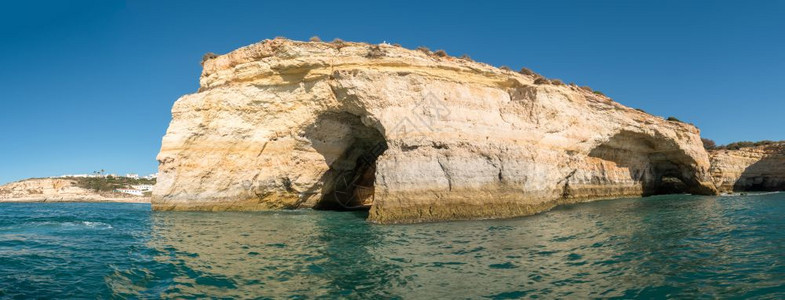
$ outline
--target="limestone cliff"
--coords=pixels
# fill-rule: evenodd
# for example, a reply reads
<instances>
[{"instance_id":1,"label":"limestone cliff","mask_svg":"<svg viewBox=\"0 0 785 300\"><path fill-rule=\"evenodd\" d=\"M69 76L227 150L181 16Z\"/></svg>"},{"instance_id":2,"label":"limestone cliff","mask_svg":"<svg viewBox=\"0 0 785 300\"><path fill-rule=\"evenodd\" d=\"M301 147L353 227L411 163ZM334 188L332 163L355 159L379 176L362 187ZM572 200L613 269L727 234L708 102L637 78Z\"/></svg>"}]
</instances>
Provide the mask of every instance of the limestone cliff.
<instances>
[{"instance_id":1,"label":"limestone cliff","mask_svg":"<svg viewBox=\"0 0 785 300\"><path fill-rule=\"evenodd\" d=\"M15 182L0 186L0 202L149 202L149 197L137 197L114 193L100 193L80 187L76 179L57 179L43 178L41 179L31 179Z\"/></svg>"},{"instance_id":2,"label":"limestone cliff","mask_svg":"<svg viewBox=\"0 0 785 300\"><path fill-rule=\"evenodd\" d=\"M605 198L673 192L716 194L709 172L709 159L695 127L642 113L573 85L534 84L536 78L472 61L384 44L303 42L275 39L247 46L205 62L199 92L181 97L172 108L173 117L159 153L159 180L152 199L154 210L249 210L295 208L348 208L371 206L370 221L388 223L519 216L540 212L559 204Z\"/></svg>"},{"instance_id":3,"label":"limestone cliff","mask_svg":"<svg viewBox=\"0 0 785 300\"><path fill-rule=\"evenodd\" d=\"M743 148L736 150L710 150L711 168L711 174L718 189L722 192L761 191L778 191L785 190L785 144L780 142L775 144Z\"/></svg>"}]
</instances>

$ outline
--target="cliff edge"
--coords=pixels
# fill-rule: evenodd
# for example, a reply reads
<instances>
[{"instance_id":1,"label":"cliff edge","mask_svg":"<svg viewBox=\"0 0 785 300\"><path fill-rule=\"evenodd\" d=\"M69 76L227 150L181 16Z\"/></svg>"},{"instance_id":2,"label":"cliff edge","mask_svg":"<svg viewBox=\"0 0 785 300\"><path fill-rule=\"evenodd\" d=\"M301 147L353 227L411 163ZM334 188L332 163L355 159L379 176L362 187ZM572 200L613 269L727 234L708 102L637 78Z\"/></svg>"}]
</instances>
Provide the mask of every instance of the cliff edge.
<instances>
[{"instance_id":1,"label":"cliff edge","mask_svg":"<svg viewBox=\"0 0 785 300\"><path fill-rule=\"evenodd\" d=\"M0 202L118 202L141 203L150 203L150 197L138 197L116 193L104 192L98 192L82 187L78 179L40 178L19 181L0 186Z\"/></svg>"},{"instance_id":2,"label":"cliff edge","mask_svg":"<svg viewBox=\"0 0 785 300\"><path fill-rule=\"evenodd\" d=\"M746 147L738 149L726 149L710 150L711 168L711 174L718 189L723 193L750 191L780 191L785 190L785 143L780 142L760 146Z\"/></svg>"},{"instance_id":3,"label":"cliff edge","mask_svg":"<svg viewBox=\"0 0 785 300\"><path fill-rule=\"evenodd\" d=\"M182 96L173 106L172 118L159 155L159 176L152 200L154 210L250 210L302 208L349 209L369 206L371 222L395 223L520 216L547 210L559 204L608 198L669 193L717 194L709 172L709 159L695 126L666 120L624 106L608 98L573 85L543 83L536 75L525 75L460 58L384 44L300 42L274 38L205 61L199 93Z\"/></svg>"}]
</instances>

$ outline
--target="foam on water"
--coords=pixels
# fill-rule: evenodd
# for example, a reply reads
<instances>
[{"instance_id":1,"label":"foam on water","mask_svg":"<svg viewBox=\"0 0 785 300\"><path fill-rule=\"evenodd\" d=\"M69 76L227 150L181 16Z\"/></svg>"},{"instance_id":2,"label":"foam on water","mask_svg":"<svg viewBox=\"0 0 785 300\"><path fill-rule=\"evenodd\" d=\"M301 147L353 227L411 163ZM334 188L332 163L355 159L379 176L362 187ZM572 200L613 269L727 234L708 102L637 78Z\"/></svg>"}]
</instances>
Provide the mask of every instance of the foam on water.
<instances>
[{"instance_id":1,"label":"foam on water","mask_svg":"<svg viewBox=\"0 0 785 300\"><path fill-rule=\"evenodd\" d=\"M777 194L782 192L779 191L775 191L771 192L748 192L738 193L740 192L735 193L723 194L720 196L725 197L729 197L748 196L759 196Z\"/></svg>"},{"instance_id":2,"label":"foam on water","mask_svg":"<svg viewBox=\"0 0 785 300\"><path fill-rule=\"evenodd\" d=\"M109 224L101 222L81 221L53 222L55 221L45 221L41 222L29 222L24 225L36 227L44 227L49 226L67 228L83 228L106 229L112 229L113 227Z\"/></svg>"}]
</instances>

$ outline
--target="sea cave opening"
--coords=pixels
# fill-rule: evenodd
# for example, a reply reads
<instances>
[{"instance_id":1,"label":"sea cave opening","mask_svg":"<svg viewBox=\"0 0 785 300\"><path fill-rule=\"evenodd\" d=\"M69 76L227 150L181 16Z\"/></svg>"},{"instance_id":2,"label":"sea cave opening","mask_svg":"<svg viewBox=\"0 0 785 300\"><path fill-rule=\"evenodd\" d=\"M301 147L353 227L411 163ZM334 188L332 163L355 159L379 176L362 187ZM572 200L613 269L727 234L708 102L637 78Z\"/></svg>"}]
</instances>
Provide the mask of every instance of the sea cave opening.
<instances>
[{"instance_id":1,"label":"sea cave opening","mask_svg":"<svg viewBox=\"0 0 785 300\"><path fill-rule=\"evenodd\" d=\"M612 163L618 168L629 170L628 180L640 185L640 196L689 193L699 190L700 185L695 178L689 159L675 144L667 140L659 140L654 137L640 133L623 131L613 136L610 140L593 149L590 153L590 157L598 158Z\"/></svg>"},{"instance_id":2,"label":"sea cave opening","mask_svg":"<svg viewBox=\"0 0 785 300\"><path fill-rule=\"evenodd\" d=\"M330 168L323 177L321 198L314 208L321 210L335 210L342 211L369 210L375 200L376 162L388 147L387 143L381 132L370 124L364 124L361 117L347 113L331 113L320 116L308 132L308 136L317 151L323 155Z\"/></svg>"},{"instance_id":3,"label":"sea cave opening","mask_svg":"<svg viewBox=\"0 0 785 300\"><path fill-rule=\"evenodd\" d=\"M655 146L652 151L646 154L648 158L651 177L647 180L643 181L643 196L670 194L681 194L690 192L689 181L689 168L680 162L678 155L678 151L672 150L665 150L659 149Z\"/></svg>"}]
</instances>

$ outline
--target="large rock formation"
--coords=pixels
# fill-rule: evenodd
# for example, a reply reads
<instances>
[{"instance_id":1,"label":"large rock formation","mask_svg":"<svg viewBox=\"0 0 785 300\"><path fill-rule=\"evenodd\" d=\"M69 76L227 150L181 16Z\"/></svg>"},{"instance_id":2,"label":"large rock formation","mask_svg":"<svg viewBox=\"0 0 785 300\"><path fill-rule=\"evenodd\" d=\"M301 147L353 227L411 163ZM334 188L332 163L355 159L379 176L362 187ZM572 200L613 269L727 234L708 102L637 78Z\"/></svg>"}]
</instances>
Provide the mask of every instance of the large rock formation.
<instances>
[{"instance_id":1,"label":"large rock formation","mask_svg":"<svg viewBox=\"0 0 785 300\"><path fill-rule=\"evenodd\" d=\"M559 204L605 198L676 192L716 194L709 172L709 160L694 126L678 122L672 122L629 108L577 86L533 83L537 78L463 59L382 44L298 42L275 38L205 61L199 92L181 97L172 108L173 117L159 155L159 180L153 196L154 210L248 210L298 208L349 208L371 205L370 221L389 223L531 215Z\"/></svg>"},{"instance_id":2,"label":"large rock formation","mask_svg":"<svg viewBox=\"0 0 785 300\"><path fill-rule=\"evenodd\" d=\"M723 149L710 151L711 167L711 174L718 189L722 192L759 191L778 191L785 190L785 143L777 143L773 144L731 150Z\"/></svg>"},{"instance_id":3,"label":"large rock formation","mask_svg":"<svg viewBox=\"0 0 785 300\"><path fill-rule=\"evenodd\" d=\"M0 186L0 202L128 202L143 203L150 202L150 197L139 197L115 193L100 193L79 186L78 180L74 179L62 179L41 178L37 179L29 179L11 183Z\"/></svg>"}]
</instances>

